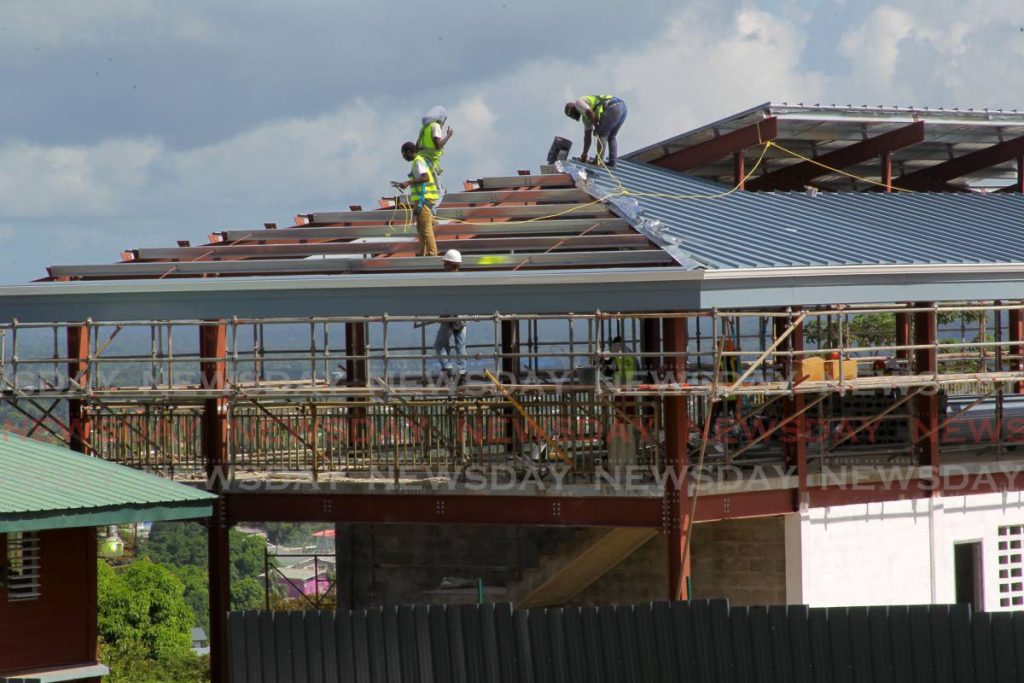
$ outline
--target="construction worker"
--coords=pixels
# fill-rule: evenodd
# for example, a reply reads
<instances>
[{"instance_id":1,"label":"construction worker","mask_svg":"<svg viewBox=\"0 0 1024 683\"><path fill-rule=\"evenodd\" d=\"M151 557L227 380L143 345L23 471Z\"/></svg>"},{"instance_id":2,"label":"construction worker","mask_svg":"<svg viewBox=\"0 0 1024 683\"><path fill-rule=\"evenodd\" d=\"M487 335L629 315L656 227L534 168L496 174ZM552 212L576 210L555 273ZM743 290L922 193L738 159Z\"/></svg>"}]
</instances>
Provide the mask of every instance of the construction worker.
<instances>
[{"instance_id":1,"label":"construction worker","mask_svg":"<svg viewBox=\"0 0 1024 683\"><path fill-rule=\"evenodd\" d=\"M417 140L417 150L432 167L436 178L441 175L442 171L439 162L441 157L444 153L444 147L453 135L452 127L448 127L446 132L442 137L442 131L447 119L447 113L444 107L436 106L429 111L422 118L421 128Z\"/></svg>"},{"instance_id":2,"label":"construction worker","mask_svg":"<svg viewBox=\"0 0 1024 683\"><path fill-rule=\"evenodd\" d=\"M590 95L581 97L574 102L566 103L564 109L566 115L575 120L583 122L584 130L583 150L579 160L587 164L593 132L597 134L598 140L594 162L598 164L607 149L605 165L613 168L617 159L617 134L626 118L628 112L625 102L619 98L608 95Z\"/></svg>"},{"instance_id":3,"label":"construction worker","mask_svg":"<svg viewBox=\"0 0 1024 683\"><path fill-rule=\"evenodd\" d=\"M610 343L610 354L604 358L603 363L604 374L612 379L613 383L620 386L631 384L634 380L637 363L635 358L626 354L627 349L621 336L616 336Z\"/></svg>"},{"instance_id":4,"label":"construction worker","mask_svg":"<svg viewBox=\"0 0 1024 683\"><path fill-rule=\"evenodd\" d=\"M402 190L409 189L409 198L416 220L419 243L418 256L438 256L433 229L433 215L439 199L439 193L435 175L431 166L418 151L415 142L404 142L401 148L402 157L412 164L408 181L392 181L391 186Z\"/></svg>"},{"instance_id":5,"label":"construction worker","mask_svg":"<svg viewBox=\"0 0 1024 683\"><path fill-rule=\"evenodd\" d=\"M442 375L449 378L456 377L459 385L465 384L467 371L465 355L466 351L466 323L455 317L441 318L434 342L434 349L441 366ZM451 248L441 257L445 272L456 272L460 270L462 262L461 252ZM453 364L452 357L452 349L453 345L455 358Z\"/></svg>"}]
</instances>

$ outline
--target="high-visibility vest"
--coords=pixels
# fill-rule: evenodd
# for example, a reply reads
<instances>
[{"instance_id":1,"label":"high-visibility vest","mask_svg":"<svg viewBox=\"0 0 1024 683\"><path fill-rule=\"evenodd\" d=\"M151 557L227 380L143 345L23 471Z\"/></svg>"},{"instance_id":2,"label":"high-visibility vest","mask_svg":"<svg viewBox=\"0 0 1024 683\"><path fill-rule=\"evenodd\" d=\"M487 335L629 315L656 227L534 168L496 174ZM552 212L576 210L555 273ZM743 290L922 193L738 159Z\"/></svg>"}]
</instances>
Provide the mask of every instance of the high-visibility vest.
<instances>
[{"instance_id":1,"label":"high-visibility vest","mask_svg":"<svg viewBox=\"0 0 1024 683\"><path fill-rule=\"evenodd\" d=\"M431 131L434 121L429 121L421 127L420 134L417 143L417 151L432 167L436 167L441 157L444 153L444 149L437 146Z\"/></svg>"},{"instance_id":2,"label":"high-visibility vest","mask_svg":"<svg viewBox=\"0 0 1024 683\"><path fill-rule=\"evenodd\" d=\"M598 122L602 118L605 108L609 102L613 99L613 96L607 95L589 95L582 98L594 113Z\"/></svg>"},{"instance_id":3,"label":"high-visibility vest","mask_svg":"<svg viewBox=\"0 0 1024 683\"><path fill-rule=\"evenodd\" d=\"M424 158L422 154L417 154L413 160L409 176L413 182L409 187L411 200L415 207L425 203L432 206L437 202L439 195L433 168L429 161ZM426 168L427 178L427 182L416 182L413 170L417 161L423 161Z\"/></svg>"},{"instance_id":4,"label":"high-visibility vest","mask_svg":"<svg viewBox=\"0 0 1024 683\"><path fill-rule=\"evenodd\" d=\"M626 385L632 383L635 375L636 365L636 359L630 356L623 356L614 358L615 364L614 383L620 385Z\"/></svg>"}]
</instances>

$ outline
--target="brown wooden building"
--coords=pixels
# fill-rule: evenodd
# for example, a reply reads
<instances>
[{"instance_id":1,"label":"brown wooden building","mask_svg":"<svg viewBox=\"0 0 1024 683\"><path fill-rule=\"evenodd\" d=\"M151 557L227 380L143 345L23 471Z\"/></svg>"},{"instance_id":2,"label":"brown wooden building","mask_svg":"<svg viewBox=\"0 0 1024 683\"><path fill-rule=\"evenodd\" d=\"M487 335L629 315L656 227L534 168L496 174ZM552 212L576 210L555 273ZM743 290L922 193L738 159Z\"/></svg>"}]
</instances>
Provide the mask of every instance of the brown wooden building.
<instances>
[{"instance_id":1,"label":"brown wooden building","mask_svg":"<svg viewBox=\"0 0 1024 683\"><path fill-rule=\"evenodd\" d=\"M212 496L184 485L37 441L0 431L0 681L98 681L108 670L97 660L96 526L144 521L188 519L210 516Z\"/></svg>"}]
</instances>

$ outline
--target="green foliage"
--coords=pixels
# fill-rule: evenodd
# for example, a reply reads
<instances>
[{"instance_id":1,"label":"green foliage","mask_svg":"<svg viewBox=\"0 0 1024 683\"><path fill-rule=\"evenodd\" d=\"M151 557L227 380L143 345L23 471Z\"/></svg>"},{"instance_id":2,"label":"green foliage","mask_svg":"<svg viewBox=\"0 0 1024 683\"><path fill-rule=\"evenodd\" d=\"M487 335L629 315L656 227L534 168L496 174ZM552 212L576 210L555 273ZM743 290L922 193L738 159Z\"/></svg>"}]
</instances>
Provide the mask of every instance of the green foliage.
<instances>
[{"instance_id":1,"label":"green foliage","mask_svg":"<svg viewBox=\"0 0 1024 683\"><path fill-rule=\"evenodd\" d=\"M155 562L168 566L185 586L185 599L194 611L195 624L207 627L209 608L207 570L207 532L200 524L186 522L166 522L153 524L144 553ZM265 543L262 537L245 534L233 529L229 531L232 593L230 607L234 610L249 610L260 609L265 606L264 581L259 577L264 573ZM272 584L272 590L278 590Z\"/></svg>"},{"instance_id":2,"label":"green foliage","mask_svg":"<svg viewBox=\"0 0 1024 683\"><path fill-rule=\"evenodd\" d=\"M205 679L206 661L196 657L192 651L191 629L194 623L192 611L184 597L184 586L167 568L144 559L115 570L103 561L98 561L97 589L98 595L98 627L101 644L101 659L112 669L110 681L201 681Z\"/></svg>"},{"instance_id":3,"label":"green foliage","mask_svg":"<svg viewBox=\"0 0 1024 683\"><path fill-rule=\"evenodd\" d=\"M266 528L269 542L275 545L293 547L307 546L313 542L312 534L318 531L331 528L331 524L317 523L267 523Z\"/></svg>"}]
</instances>

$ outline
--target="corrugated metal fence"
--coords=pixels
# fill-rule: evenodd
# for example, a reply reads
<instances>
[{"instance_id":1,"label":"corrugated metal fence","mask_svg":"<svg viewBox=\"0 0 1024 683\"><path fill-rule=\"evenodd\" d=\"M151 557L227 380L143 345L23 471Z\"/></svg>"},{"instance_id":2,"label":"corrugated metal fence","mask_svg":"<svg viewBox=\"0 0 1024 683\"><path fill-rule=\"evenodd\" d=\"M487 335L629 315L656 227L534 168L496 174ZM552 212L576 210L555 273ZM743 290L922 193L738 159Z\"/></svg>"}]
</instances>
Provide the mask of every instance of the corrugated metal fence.
<instances>
[{"instance_id":1,"label":"corrugated metal fence","mask_svg":"<svg viewBox=\"0 0 1024 683\"><path fill-rule=\"evenodd\" d=\"M1024 682L1024 613L973 613L965 606L870 607L809 609L803 606L730 607L726 601L697 601L690 603L652 603L629 606L514 611L510 605L394 607L334 612L251 612L230 614L231 679L240 683L359 681L376 683L437 682L610 682L693 681L703 683L980 682Z\"/></svg>"}]
</instances>

